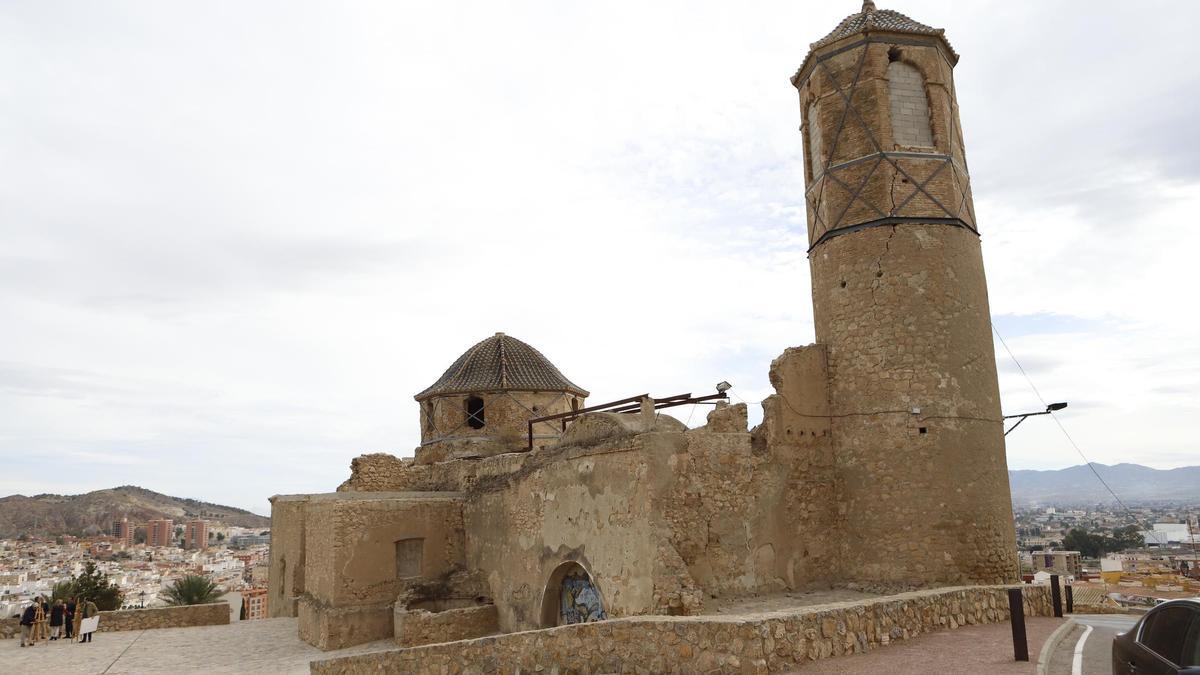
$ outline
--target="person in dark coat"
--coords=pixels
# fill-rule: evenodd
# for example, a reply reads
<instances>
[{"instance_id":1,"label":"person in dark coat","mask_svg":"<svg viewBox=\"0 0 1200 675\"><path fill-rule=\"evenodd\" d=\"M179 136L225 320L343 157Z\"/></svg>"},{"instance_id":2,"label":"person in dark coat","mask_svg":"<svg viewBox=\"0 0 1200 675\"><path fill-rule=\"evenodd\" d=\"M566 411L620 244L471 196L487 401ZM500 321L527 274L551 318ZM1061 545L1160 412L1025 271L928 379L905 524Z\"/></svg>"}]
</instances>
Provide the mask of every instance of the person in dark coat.
<instances>
[{"instance_id":1,"label":"person in dark coat","mask_svg":"<svg viewBox=\"0 0 1200 675\"><path fill-rule=\"evenodd\" d=\"M36 601L28 606L21 615L20 623L21 633L21 647L32 645L30 638L37 611L37 603Z\"/></svg>"},{"instance_id":2,"label":"person in dark coat","mask_svg":"<svg viewBox=\"0 0 1200 675\"><path fill-rule=\"evenodd\" d=\"M49 614L50 640L54 641L59 639L62 634L62 628L64 623L66 611L64 602L60 599L55 602Z\"/></svg>"},{"instance_id":3,"label":"person in dark coat","mask_svg":"<svg viewBox=\"0 0 1200 675\"><path fill-rule=\"evenodd\" d=\"M65 609L65 625L64 623L66 638L71 640L74 636L74 622L76 606L75 597L70 597L67 602Z\"/></svg>"}]
</instances>

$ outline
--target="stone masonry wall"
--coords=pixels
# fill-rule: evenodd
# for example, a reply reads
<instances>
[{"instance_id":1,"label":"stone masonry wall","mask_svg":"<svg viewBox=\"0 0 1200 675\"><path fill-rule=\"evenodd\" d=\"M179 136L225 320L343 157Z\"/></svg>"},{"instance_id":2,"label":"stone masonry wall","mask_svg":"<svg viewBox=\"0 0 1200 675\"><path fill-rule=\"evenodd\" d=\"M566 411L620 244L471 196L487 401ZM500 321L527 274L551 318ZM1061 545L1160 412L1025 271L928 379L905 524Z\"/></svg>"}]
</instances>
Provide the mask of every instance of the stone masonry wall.
<instances>
[{"instance_id":1,"label":"stone masonry wall","mask_svg":"<svg viewBox=\"0 0 1200 675\"><path fill-rule=\"evenodd\" d=\"M165 628L222 625L230 623L230 604L223 602L209 604L128 610L104 611L100 613L99 632L141 630ZM20 636L19 618L8 618L0 621L0 640Z\"/></svg>"},{"instance_id":2,"label":"stone masonry wall","mask_svg":"<svg viewBox=\"0 0 1200 675\"><path fill-rule=\"evenodd\" d=\"M680 617L647 616L583 624L313 662L309 669L316 675L345 675L364 672L424 673L457 672L472 675L476 673L526 671L695 673L700 672L786 672L800 667L806 662L869 650L931 632L967 625L1003 622L1008 617L1006 586L952 588L909 593L858 603L842 603L760 615ZM1052 615L1048 586L1023 586L1026 616Z\"/></svg>"},{"instance_id":3,"label":"stone masonry wall","mask_svg":"<svg viewBox=\"0 0 1200 675\"><path fill-rule=\"evenodd\" d=\"M339 492L411 492L466 491L482 478L509 474L519 470L528 457L528 453L513 453L478 459L458 459L435 464L418 464L413 458L403 459L387 453L373 453L354 458L351 463L351 476L337 488Z\"/></svg>"},{"instance_id":4,"label":"stone masonry wall","mask_svg":"<svg viewBox=\"0 0 1200 675\"><path fill-rule=\"evenodd\" d=\"M1017 563L997 377L979 238L967 229L939 224L907 224L867 229L828 240L812 252L814 315L818 340L828 351L833 446L839 483L839 501L847 516L838 540L842 550L839 567L844 581L874 585L878 589L1015 581Z\"/></svg>"},{"instance_id":5,"label":"stone masonry wall","mask_svg":"<svg viewBox=\"0 0 1200 675\"><path fill-rule=\"evenodd\" d=\"M499 631L497 610L494 605L482 606L433 612L421 610L398 611L395 615L395 640L398 645L408 647L456 641L481 637L493 634Z\"/></svg>"}]
</instances>

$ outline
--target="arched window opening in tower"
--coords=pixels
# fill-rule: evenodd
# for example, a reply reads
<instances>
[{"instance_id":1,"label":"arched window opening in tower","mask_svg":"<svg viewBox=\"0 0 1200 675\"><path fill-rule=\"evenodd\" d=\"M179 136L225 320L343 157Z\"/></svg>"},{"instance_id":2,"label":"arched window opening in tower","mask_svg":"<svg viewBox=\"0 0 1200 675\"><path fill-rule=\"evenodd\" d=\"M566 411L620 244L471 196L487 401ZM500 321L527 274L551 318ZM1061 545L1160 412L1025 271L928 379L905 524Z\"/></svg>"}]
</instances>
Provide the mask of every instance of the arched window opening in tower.
<instances>
[{"instance_id":1,"label":"arched window opening in tower","mask_svg":"<svg viewBox=\"0 0 1200 675\"><path fill-rule=\"evenodd\" d=\"M821 129L818 111L818 106L815 102L810 105L808 112L808 135L810 155L810 164L811 174L813 179L820 177L823 171L823 149Z\"/></svg>"},{"instance_id":2,"label":"arched window opening in tower","mask_svg":"<svg viewBox=\"0 0 1200 675\"><path fill-rule=\"evenodd\" d=\"M894 144L899 147L934 148L934 143L931 125L929 108L924 79L916 67L895 59L888 66L890 113Z\"/></svg>"},{"instance_id":3,"label":"arched window opening in tower","mask_svg":"<svg viewBox=\"0 0 1200 675\"><path fill-rule=\"evenodd\" d=\"M465 408L467 425L474 429L482 429L485 425L484 401L479 397L471 396L466 399L465 404Z\"/></svg>"}]
</instances>

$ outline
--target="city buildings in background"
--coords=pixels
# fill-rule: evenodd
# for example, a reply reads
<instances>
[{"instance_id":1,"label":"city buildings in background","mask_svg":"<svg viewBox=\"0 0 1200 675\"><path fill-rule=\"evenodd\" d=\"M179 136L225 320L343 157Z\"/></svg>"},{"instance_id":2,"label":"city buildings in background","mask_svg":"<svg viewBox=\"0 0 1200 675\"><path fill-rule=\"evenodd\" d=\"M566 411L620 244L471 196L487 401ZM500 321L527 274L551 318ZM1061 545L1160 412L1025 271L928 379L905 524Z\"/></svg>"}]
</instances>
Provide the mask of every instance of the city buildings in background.
<instances>
[{"instance_id":1,"label":"city buildings in background","mask_svg":"<svg viewBox=\"0 0 1200 675\"><path fill-rule=\"evenodd\" d=\"M184 534L184 548L191 550L203 549L208 546L209 527L206 521L198 519L194 519L187 523Z\"/></svg>"},{"instance_id":2,"label":"city buildings in background","mask_svg":"<svg viewBox=\"0 0 1200 675\"><path fill-rule=\"evenodd\" d=\"M173 521L169 519L157 519L151 520L147 523L147 545L159 547L172 545L173 541Z\"/></svg>"}]
</instances>

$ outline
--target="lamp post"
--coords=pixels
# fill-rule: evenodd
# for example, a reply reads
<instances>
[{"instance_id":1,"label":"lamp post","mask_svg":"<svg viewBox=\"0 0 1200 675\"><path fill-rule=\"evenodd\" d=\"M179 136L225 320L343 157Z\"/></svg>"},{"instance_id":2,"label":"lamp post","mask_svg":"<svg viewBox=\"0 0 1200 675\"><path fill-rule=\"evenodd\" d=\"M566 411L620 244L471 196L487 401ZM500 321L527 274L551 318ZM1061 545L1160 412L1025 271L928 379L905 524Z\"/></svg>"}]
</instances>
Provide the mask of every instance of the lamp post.
<instances>
[{"instance_id":1,"label":"lamp post","mask_svg":"<svg viewBox=\"0 0 1200 675\"><path fill-rule=\"evenodd\" d=\"M1009 415L1003 416L1003 420L1012 419L1017 419L1017 422L1004 432L1005 437L1018 426L1027 418L1032 416L1045 415L1068 407L1068 403L1064 402L1048 404L1044 411Z\"/></svg>"},{"instance_id":2,"label":"lamp post","mask_svg":"<svg viewBox=\"0 0 1200 675\"><path fill-rule=\"evenodd\" d=\"M139 595L140 597L140 608L145 608L144 600L145 598L146 593L145 591L141 591Z\"/></svg>"}]
</instances>

